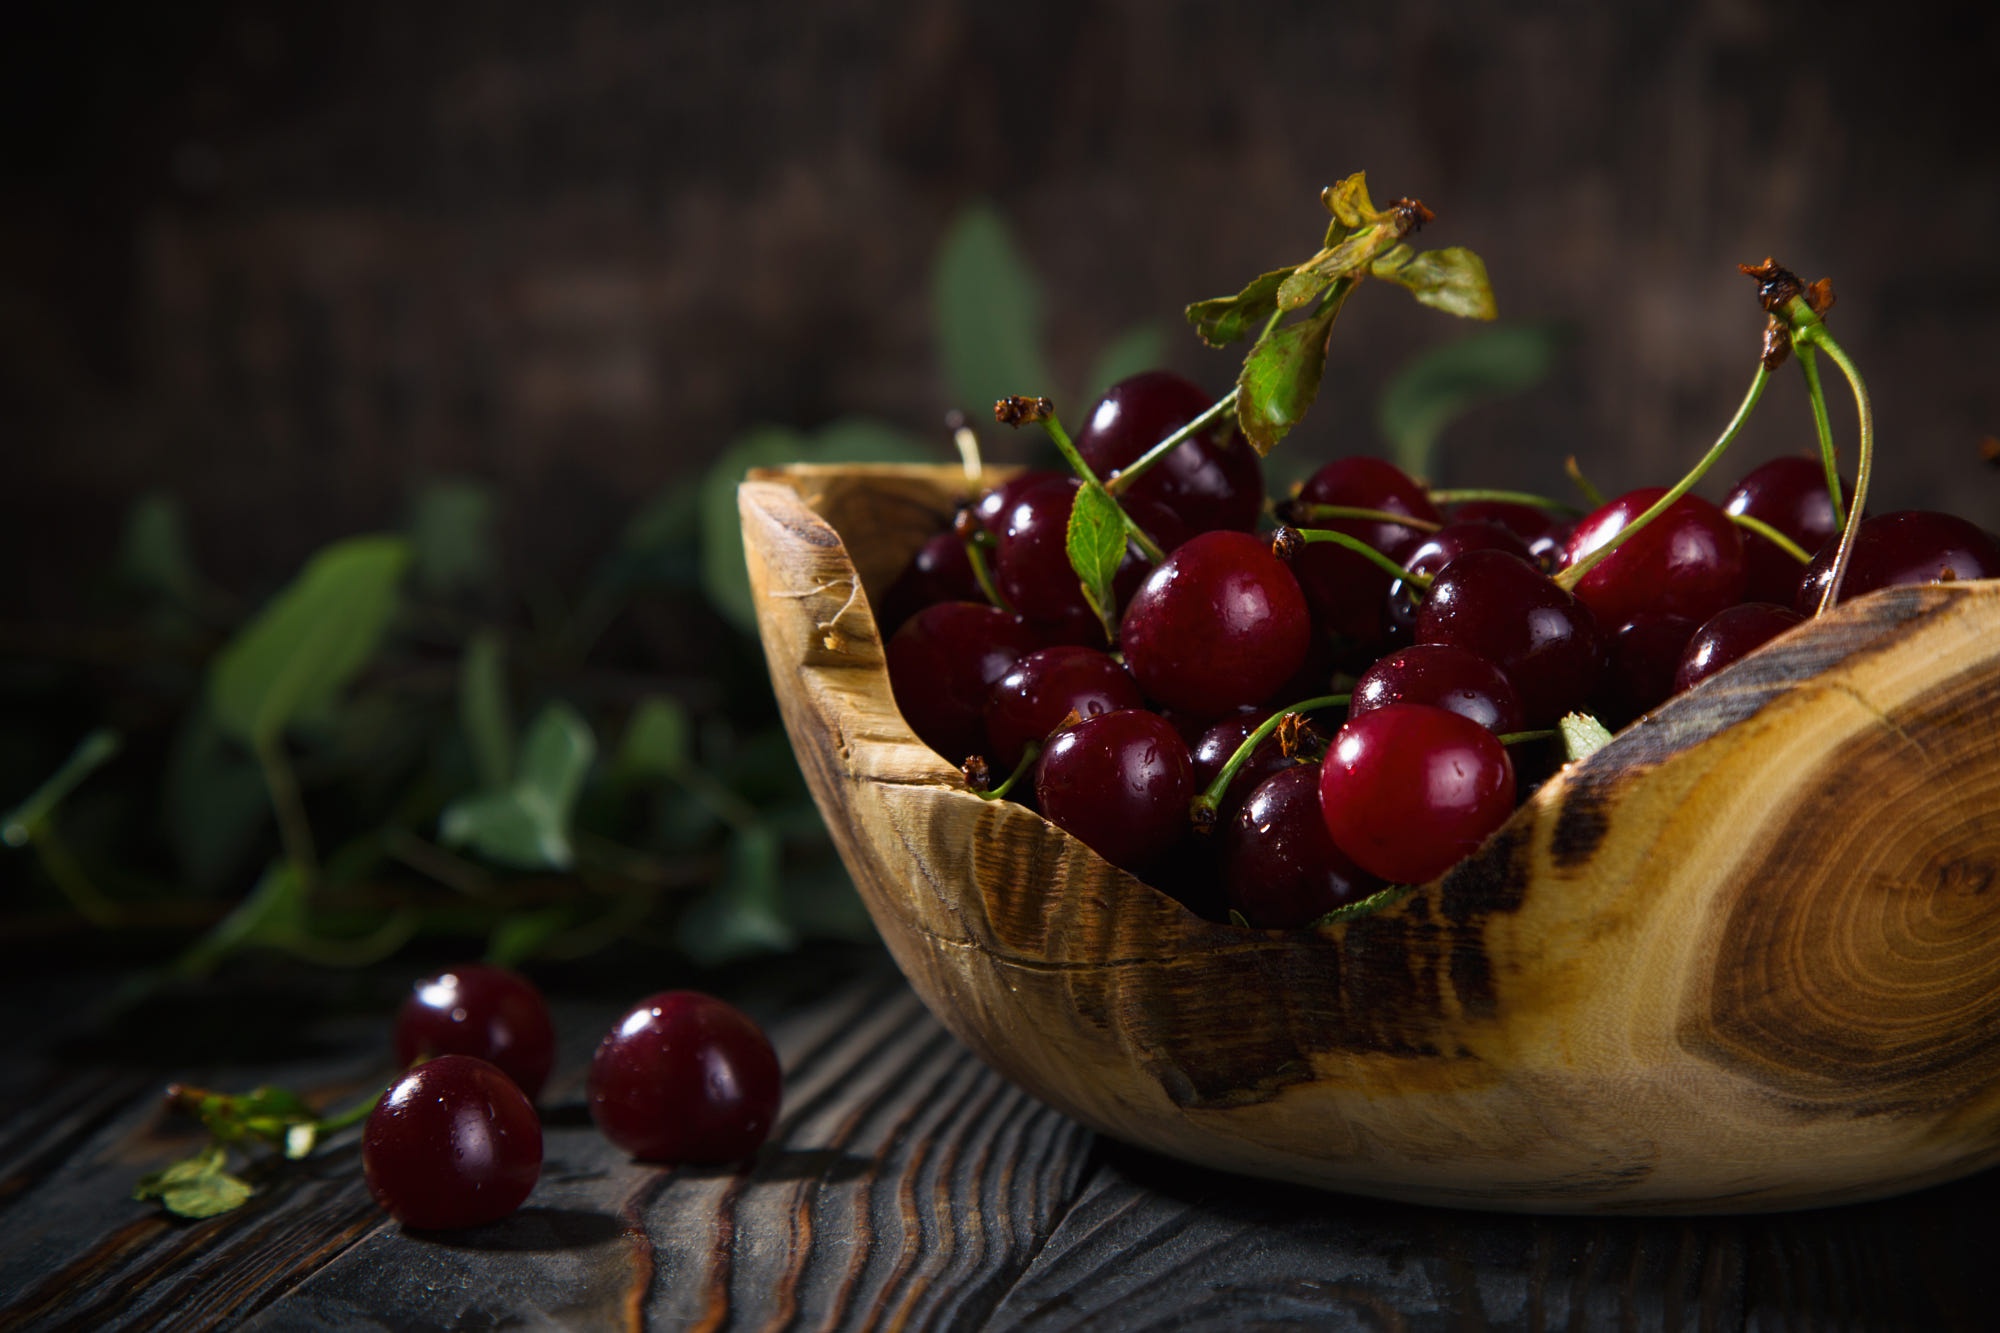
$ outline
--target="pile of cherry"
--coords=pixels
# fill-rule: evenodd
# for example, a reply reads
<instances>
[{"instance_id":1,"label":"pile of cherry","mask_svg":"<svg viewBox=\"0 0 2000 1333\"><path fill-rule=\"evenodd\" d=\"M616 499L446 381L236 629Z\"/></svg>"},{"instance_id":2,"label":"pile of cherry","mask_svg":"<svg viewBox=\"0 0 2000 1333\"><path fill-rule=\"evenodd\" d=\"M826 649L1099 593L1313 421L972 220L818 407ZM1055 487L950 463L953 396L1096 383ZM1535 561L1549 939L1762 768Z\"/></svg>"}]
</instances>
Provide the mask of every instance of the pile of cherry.
<instances>
[{"instance_id":1,"label":"pile of cherry","mask_svg":"<svg viewBox=\"0 0 2000 1333\"><path fill-rule=\"evenodd\" d=\"M1521 798L1511 746L1528 755L1527 770L1561 762L1548 729L1575 712L1617 728L1785 631L1819 606L1839 536L1829 480L1817 457L1778 458L1744 475L1720 507L1686 494L1578 578L1561 578L1666 494L1665 487L1630 491L1577 520L1555 505L1433 493L1384 460L1353 456L1320 467L1291 500L1267 508L1259 459L1226 418L1175 447L1120 496L1125 511L1166 555L1156 566L1131 546L1117 578L1116 642L1085 597L1064 545L1078 477L1030 471L982 494L918 552L879 608L893 693L914 733L983 787L1025 801L1103 856L1209 915L1264 927L1297 927L1450 869L1507 819ZM1895 584L2000 576L2000 542L1973 524L1944 513L1904 511L1865 518L1856 534L1841 597ZM1210 395L1170 372L1149 372L1118 384L1091 411L1074 445L1098 478L1109 478L1209 408ZM1330 737L1296 719L1339 720ZM1781 533L1810 563L1753 529ZM1325 533L1365 542L1379 560Z\"/></svg>"}]
</instances>

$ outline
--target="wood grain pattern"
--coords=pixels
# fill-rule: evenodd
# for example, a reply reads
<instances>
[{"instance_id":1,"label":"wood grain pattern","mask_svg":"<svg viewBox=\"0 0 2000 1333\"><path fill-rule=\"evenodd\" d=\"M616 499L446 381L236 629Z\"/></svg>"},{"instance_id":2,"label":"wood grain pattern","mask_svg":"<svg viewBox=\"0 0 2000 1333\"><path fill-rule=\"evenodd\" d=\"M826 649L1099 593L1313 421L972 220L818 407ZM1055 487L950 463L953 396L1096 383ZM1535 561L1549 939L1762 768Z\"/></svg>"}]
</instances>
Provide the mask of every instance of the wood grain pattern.
<instances>
[{"instance_id":1,"label":"wood grain pattern","mask_svg":"<svg viewBox=\"0 0 2000 1333\"><path fill-rule=\"evenodd\" d=\"M797 753L890 951L942 1021L1011 1080L1098 1130L1208 1166L1388 1197L1509 1209L1602 1211L1765 1210L1878 1196L1957 1176L2000 1159L2000 895L1992 890L2000 853L2000 582L1897 589L1849 605L1667 706L1547 783L1479 853L1385 913L1320 931L1259 932L1205 923L1019 806L973 798L951 767L916 741L896 713L865 593L880 588L965 489L953 469L798 469L755 476L742 490L745 537L767 655Z\"/></svg>"}]
</instances>

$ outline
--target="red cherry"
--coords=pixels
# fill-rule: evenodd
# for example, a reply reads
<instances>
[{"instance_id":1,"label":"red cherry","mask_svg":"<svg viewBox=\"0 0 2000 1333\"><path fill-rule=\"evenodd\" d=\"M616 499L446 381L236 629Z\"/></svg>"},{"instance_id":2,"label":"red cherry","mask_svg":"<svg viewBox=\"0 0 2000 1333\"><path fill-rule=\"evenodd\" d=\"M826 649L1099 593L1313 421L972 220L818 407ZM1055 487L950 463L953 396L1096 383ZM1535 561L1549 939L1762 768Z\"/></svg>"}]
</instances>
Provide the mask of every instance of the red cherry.
<instances>
[{"instance_id":1,"label":"red cherry","mask_svg":"<svg viewBox=\"0 0 2000 1333\"><path fill-rule=\"evenodd\" d=\"M1432 880L1476 849L1512 812L1515 795L1514 769L1504 747L1492 732L1459 714L1421 705L1395 704L1349 719L1337 735L1322 768L1319 792L1323 816L1334 843L1364 870L1392 882L1415 884Z\"/></svg>"},{"instance_id":2,"label":"red cherry","mask_svg":"<svg viewBox=\"0 0 2000 1333\"><path fill-rule=\"evenodd\" d=\"M1131 485L1127 496L1155 501L1176 513L1189 533L1221 529L1248 531L1254 528L1263 506L1264 491L1261 462L1228 415L1180 444ZM1192 382L1170 371L1154 370L1129 377L1113 386L1092 410L1074 443L1099 478L1109 477L1209 408L1214 398Z\"/></svg>"},{"instance_id":3,"label":"red cherry","mask_svg":"<svg viewBox=\"0 0 2000 1333\"><path fill-rule=\"evenodd\" d=\"M1470 651L1446 644L1421 644L1400 649L1378 660L1355 682L1349 706L1349 718L1393 704L1421 704L1459 713L1498 735L1524 730L1523 713L1517 692L1501 669Z\"/></svg>"},{"instance_id":4,"label":"red cherry","mask_svg":"<svg viewBox=\"0 0 2000 1333\"><path fill-rule=\"evenodd\" d=\"M1614 631L1608 642L1607 663L1594 698L1598 718L1614 731L1675 694L1674 675L1686 646L1698 625L1684 616L1642 611Z\"/></svg>"},{"instance_id":5,"label":"red cherry","mask_svg":"<svg viewBox=\"0 0 2000 1333\"><path fill-rule=\"evenodd\" d=\"M1381 888L1381 883L1360 869L1334 844L1320 809L1320 764L1290 764L1259 783L1226 828L1224 858L1226 908L1236 911L1255 928L1288 928L1306 925Z\"/></svg>"},{"instance_id":6,"label":"red cherry","mask_svg":"<svg viewBox=\"0 0 2000 1333\"><path fill-rule=\"evenodd\" d=\"M1436 577L1419 614L1416 636L1420 643L1451 644L1491 661L1505 672L1519 696L1528 727L1548 727L1565 713L1585 706L1602 668L1604 649L1591 611L1528 562L1501 551L1471 551L1448 564Z\"/></svg>"},{"instance_id":7,"label":"red cherry","mask_svg":"<svg viewBox=\"0 0 2000 1333\"><path fill-rule=\"evenodd\" d=\"M1144 710L1126 709L1087 718L1054 734L1043 752L1037 768L1036 794L1039 808L1049 820L1073 835L1113 864L1138 874L1165 856L1189 829L1189 806L1195 793L1187 747L1168 719Z\"/></svg>"},{"instance_id":8,"label":"red cherry","mask_svg":"<svg viewBox=\"0 0 2000 1333\"><path fill-rule=\"evenodd\" d=\"M1081 483L1074 478L1058 477L1026 490L1007 514L992 568L997 589L1008 604L1050 640L1100 647L1106 642L1102 623L1088 605L1068 555L1067 532L1074 501ZM1187 532L1177 516L1150 500L1126 498L1125 511L1167 552L1182 543ZM1120 604L1127 601L1150 567L1136 548L1129 548L1115 578L1114 592Z\"/></svg>"},{"instance_id":9,"label":"red cherry","mask_svg":"<svg viewBox=\"0 0 2000 1333\"><path fill-rule=\"evenodd\" d=\"M1392 576L1362 556L1330 542L1308 544L1293 560L1294 573L1308 601L1316 629L1367 649L1383 644L1390 630L1385 617L1385 600ZM1298 502L1381 510L1435 523L1441 517L1421 486L1389 462L1373 457L1349 457L1325 464L1303 485ZM1329 528L1355 536L1393 558L1422 536L1418 529L1387 522L1345 519L1332 520L1306 519L1301 526Z\"/></svg>"},{"instance_id":10,"label":"red cherry","mask_svg":"<svg viewBox=\"0 0 2000 1333\"><path fill-rule=\"evenodd\" d=\"M1035 651L1017 661L993 688L986 710L987 731L991 756L1003 776L1020 762L1027 745L1042 743L1073 711L1083 718L1120 709L1141 707L1144 701L1138 687L1125 667L1107 654L1081 646L1061 645Z\"/></svg>"},{"instance_id":11,"label":"red cherry","mask_svg":"<svg viewBox=\"0 0 2000 1333\"><path fill-rule=\"evenodd\" d=\"M1309 652L1310 622L1305 600L1291 572L1260 539L1244 533L1214 531L1190 539L1149 575L1127 606L1119 638L1130 670L1146 696L1175 709L1198 716L1219 717L1241 706L1261 703L1297 672Z\"/></svg>"},{"instance_id":12,"label":"red cherry","mask_svg":"<svg viewBox=\"0 0 2000 1333\"><path fill-rule=\"evenodd\" d=\"M1768 603L1747 603L1723 610L1704 624L1691 636L1677 665L1672 689L1678 693L1694 686L1794 626L1803 623L1804 617L1788 608Z\"/></svg>"},{"instance_id":13,"label":"red cherry","mask_svg":"<svg viewBox=\"0 0 2000 1333\"><path fill-rule=\"evenodd\" d=\"M896 704L917 737L954 765L983 750L986 742L985 707L991 690L1017 660L1044 644L1042 638L1018 617L983 603L955 602L936 604L917 613L886 645L885 657Z\"/></svg>"},{"instance_id":14,"label":"red cherry","mask_svg":"<svg viewBox=\"0 0 2000 1333\"><path fill-rule=\"evenodd\" d=\"M1898 511L1865 518L1855 536L1850 563L1841 591L1842 602L1882 587L2000 576L2000 544L1974 524L1952 515L1930 511ZM1837 544L1829 542L1802 575L1795 606L1803 614L1815 613L1829 578Z\"/></svg>"},{"instance_id":15,"label":"red cherry","mask_svg":"<svg viewBox=\"0 0 2000 1333\"><path fill-rule=\"evenodd\" d=\"M1757 519L1791 539L1810 557L1839 533L1822 461L1797 455L1772 459L1748 472L1726 496L1723 511ZM1804 566L1765 537L1744 529L1742 533L1746 572L1745 601L1789 604L1793 600ZM1842 487L1851 500L1851 486Z\"/></svg>"},{"instance_id":16,"label":"red cherry","mask_svg":"<svg viewBox=\"0 0 2000 1333\"><path fill-rule=\"evenodd\" d=\"M363 1137L362 1160L365 1179L376 1200L406 1227L418 1230L452 1230L495 1222L514 1212L531 1192L539 1176L543 1153L541 1126L532 1104L515 1082L494 1065L466 1055L444 1055L416 1067L391 1087L367 1118Z\"/></svg>"},{"instance_id":17,"label":"red cherry","mask_svg":"<svg viewBox=\"0 0 2000 1333\"><path fill-rule=\"evenodd\" d=\"M1696 496L1684 495L1651 523L1620 546L1574 585L1575 595L1589 607L1600 625L1618 626L1642 611L1683 616L1698 623L1742 598L1745 578L1742 542L1737 529L1715 506ZM1667 493L1666 488L1650 487L1628 492L1586 517L1572 534L1564 554L1564 568L1573 567L1612 538Z\"/></svg>"},{"instance_id":18,"label":"red cherry","mask_svg":"<svg viewBox=\"0 0 2000 1333\"><path fill-rule=\"evenodd\" d=\"M880 634L888 637L921 608L944 601L979 601L984 597L965 549L965 542L953 532L946 531L929 538L882 597L877 624Z\"/></svg>"},{"instance_id":19,"label":"red cherry","mask_svg":"<svg viewBox=\"0 0 2000 1333\"><path fill-rule=\"evenodd\" d=\"M463 964L418 982L400 1009L392 1035L397 1065L407 1067L419 1059L451 1054L469 1055L492 1063L513 1079L531 1101L538 1096L554 1063L554 1032L546 1002L530 981L507 969L479 964Z\"/></svg>"},{"instance_id":20,"label":"red cherry","mask_svg":"<svg viewBox=\"0 0 2000 1333\"><path fill-rule=\"evenodd\" d=\"M1270 708L1252 708L1213 723L1197 739L1191 751L1195 792L1204 792L1251 733L1273 714ZM1225 825L1234 815L1240 804L1266 777L1295 765L1295 761L1285 756L1275 733L1264 738L1234 775L1217 804L1217 826Z\"/></svg>"},{"instance_id":21,"label":"red cherry","mask_svg":"<svg viewBox=\"0 0 2000 1333\"><path fill-rule=\"evenodd\" d=\"M758 1025L738 1009L716 998L690 991L668 991L649 997L630 1010L601 1042L593 1059L588 1081L589 1109L600 1131L616 1146L642 1160L678 1163L732 1162L748 1157L764 1142L776 1121L782 1093L782 1074L776 1053Z\"/></svg>"}]
</instances>

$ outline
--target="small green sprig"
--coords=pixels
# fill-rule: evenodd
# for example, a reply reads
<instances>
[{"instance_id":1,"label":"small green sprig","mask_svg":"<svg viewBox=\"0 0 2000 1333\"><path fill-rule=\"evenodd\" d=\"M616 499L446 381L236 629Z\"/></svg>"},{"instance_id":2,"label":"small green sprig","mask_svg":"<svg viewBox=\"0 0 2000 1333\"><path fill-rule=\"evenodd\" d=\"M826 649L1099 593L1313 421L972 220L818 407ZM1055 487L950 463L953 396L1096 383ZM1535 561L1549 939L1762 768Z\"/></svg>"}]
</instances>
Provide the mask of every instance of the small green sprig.
<instances>
[{"instance_id":1,"label":"small green sprig","mask_svg":"<svg viewBox=\"0 0 2000 1333\"><path fill-rule=\"evenodd\" d=\"M211 1137L197 1153L141 1178L134 1190L135 1201L158 1200L171 1214L192 1219L212 1217L239 1207L250 1198L255 1188L241 1175L231 1171L231 1148L248 1155L250 1146L261 1144L274 1148L282 1161L307 1158L325 1137L363 1121L383 1096L379 1092L336 1116L318 1117L294 1092L268 1085L242 1095L176 1084L166 1089L169 1108L198 1118Z\"/></svg>"}]
</instances>

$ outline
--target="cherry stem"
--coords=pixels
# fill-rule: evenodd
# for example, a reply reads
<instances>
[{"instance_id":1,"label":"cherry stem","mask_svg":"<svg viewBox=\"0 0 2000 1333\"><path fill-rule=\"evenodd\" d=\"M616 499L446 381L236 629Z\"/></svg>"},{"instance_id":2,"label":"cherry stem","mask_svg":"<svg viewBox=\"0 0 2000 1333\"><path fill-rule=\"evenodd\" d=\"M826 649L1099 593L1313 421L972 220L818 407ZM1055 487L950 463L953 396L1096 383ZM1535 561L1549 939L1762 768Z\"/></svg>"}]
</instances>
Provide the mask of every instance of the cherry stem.
<instances>
[{"instance_id":1,"label":"cherry stem","mask_svg":"<svg viewBox=\"0 0 2000 1333\"><path fill-rule=\"evenodd\" d=\"M997 589L984 553L982 542L976 538L964 541L965 551L976 581L989 602L997 608L1012 614L1014 609Z\"/></svg>"},{"instance_id":2,"label":"cherry stem","mask_svg":"<svg viewBox=\"0 0 2000 1333\"><path fill-rule=\"evenodd\" d=\"M1602 507L1607 498L1583 473L1574 455L1569 455L1564 462L1565 473L1593 509Z\"/></svg>"},{"instance_id":3,"label":"cherry stem","mask_svg":"<svg viewBox=\"0 0 2000 1333\"><path fill-rule=\"evenodd\" d=\"M1808 341L1798 341L1793 348L1806 382L1822 460L1835 518L1835 526L1845 529L1846 513L1827 409L1812 344Z\"/></svg>"},{"instance_id":4,"label":"cherry stem","mask_svg":"<svg viewBox=\"0 0 2000 1333\"><path fill-rule=\"evenodd\" d=\"M976 434L970 428L963 412L954 409L946 414L945 426L958 452L967 483L975 491L982 489L984 476L983 462Z\"/></svg>"},{"instance_id":5,"label":"cherry stem","mask_svg":"<svg viewBox=\"0 0 2000 1333\"><path fill-rule=\"evenodd\" d=\"M1197 416L1177 429L1125 467L1114 473L1105 483L1107 491L1115 497L1120 495L1170 452L1179 445L1229 412L1236 404L1240 390L1234 387L1228 393Z\"/></svg>"},{"instance_id":6,"label":"cherry stem","mask_svg":"<svg viewBox=\"0 0 2000 1333\"><path fill-rule=\"evenodd\" d=\"M973 794L984 800L995 800L1005 798L1025 774L1031 769L1038 758L1041 750L1040 744L1030 743L1025 748L1021 759L1006 779L995 787L987 790L973 789Z\"/></svg>"},{"instance_id":7,"label":"cherry stem","mask_svg":"<svg viewBox=\"0 0 2000 1333\"><path fill-rule=\"evenodd\" d=\"M1236 775L1262 742L1269 737L1288 716L1331 707L1344 707L1351 701L1351 694L1343 693L1310 698L1282 709L1264 721L1244 739L1207 788L1193 800L1191 814L1195 828L1203 832L1212 829L1214 816L1223 795Z\"/></svg>"},{"instance_id":8,"label":"cherry stem","mask_svg":"<svg viewBox=\"0 0 2000 1333\"><path fill-rule=\"evenodd\" d=\"M1501 734L1496 738L1505 746L1549 739L1559 734L1555 729L1541 729Z\"/></svg>"},{"instance_id":9,"label":"cherry stem","mask_svg":"<svg viewBox=\"0 0 2000 1333\"><path fill-rule=\"evenodd\" d=\"M1443 528L1443 524L1381 509L1294 501L1289 508L1291 516L1299 520L1356 520L1389 523L1424 532L1435 532Z\"/></svg>"},{"instance_id":10,"label":"cherry stem","mask_svg":"<svg viewBox=\"0 0 2000 1333\"><path fill-rule=\"evenodd\" d=\"M1066 461L1086 485L1094 485L1110 493L1080 453L1054 413L1051 412L1040 421ZM1115 494L1113 499L1129 538L1152 564L1159 564L1165 560L1165 553L1159 546L1130 516L1121 505L1116 505Z\"/></svg>"},{"instance_id":11,"label":"cherry stem","mask_svg":"<svg viewBox=\"0 0 2000 1333\"><path fill-rule=\"evenodd\" d=\"M1585 512L1578 507L1552 498L1522 491L1482 488L1440 488L1427 491L1431 501L1439 506L1471 502L1495 502L1518 504L1563 515L1580 516Z\"/></svg>"},{"instance_id":12,"label":"cherry stem","mask_svg":"<svg viewBox=\"0 0 2000 1333\"><path fill-rule=\"evenodd\" d=\"M1272 548L1281 560L1286 558L1286 548L1296 543L1331 543L1341 546L1365 557L1396 578L1425 590L1430 589L1432 576L1408 569L1366 542L1349 534L1331 529L1296 528L1285 526L1275 530Z\"/></svg>"},{"instance_id":13,"label":"cherry stem","mask_svg":"<svg viewBox=\"0 0 2000 1333\"><path fill-rule=\"evenodd\" d=\"M1771 542L1801 564L1809 564L1812 558L1804 549L1783 533L1761 520L1747 514L1726 513L1726 517L1733 523Z\"/></svg>"},{"instance_id":14,"label":"cherry stem","mask_svg":"<svg viewBox=\"0 0 2000 1333\"><path fill-rule=\"evenodd\" d=\"M1750 387L1735 414L1711 447L1687 474L1645 511L1576 564L1556 575L1553 581L1566 591L1571 591L1590 571L1663 513L1689 491L1722 455L1747 421L1769 380L1769 369L1760 361Z\"/></svg>"},{"instance_id":15,"label":"cherry stem","mask_svg":"<svg viewBox=\"0 0 2000 1333\"><path fill-rule=\"evenodd\" d=\"M1825 325L1816 319L1794 334L1794 347L1804 342L1823 350L1847 379L1856 403L1859 436L1857 472L1853 501L1836 550L1826 587L1816 614L1825 614L1837 603L1865 507L1872 474L1874 436L1871 401L1864 382L1848 354L1827 331Z\"/></svg>"},{"instance_id":16,"label":"cherry stem","mask_svg":"<svg viewBox=\"0 0 2000 1333\"><path fill-rule=\"evenodd\" d=\"M312 1122L311 1127L317 1136L330 1134L359 1123L368 1117L387 1093L386 1087L344 1112Z\"/></svg>"}]
</instances>

